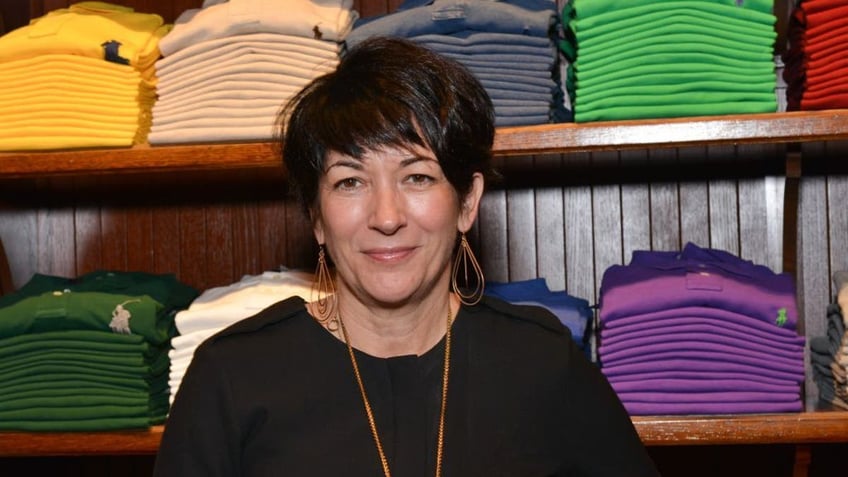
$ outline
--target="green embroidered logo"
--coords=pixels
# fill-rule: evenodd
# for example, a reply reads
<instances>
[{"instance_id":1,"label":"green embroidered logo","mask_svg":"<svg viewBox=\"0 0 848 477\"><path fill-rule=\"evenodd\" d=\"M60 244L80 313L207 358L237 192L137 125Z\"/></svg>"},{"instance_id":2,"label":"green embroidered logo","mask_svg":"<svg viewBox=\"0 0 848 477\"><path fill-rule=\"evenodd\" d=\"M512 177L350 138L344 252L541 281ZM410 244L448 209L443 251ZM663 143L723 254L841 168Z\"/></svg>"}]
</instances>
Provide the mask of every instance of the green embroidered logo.
<instances>
[{"instance_id":1,"label":"green embroidered logo","mask_svg":"<svg viewBox=\"0 0 848 477\"><path fill-rule=\"evenodd\" d=\"M785 308L779 308L777 318L775 322L777 325L781 327L785 325L787 320L787 312Z\"/></svg>"}]
</instances>

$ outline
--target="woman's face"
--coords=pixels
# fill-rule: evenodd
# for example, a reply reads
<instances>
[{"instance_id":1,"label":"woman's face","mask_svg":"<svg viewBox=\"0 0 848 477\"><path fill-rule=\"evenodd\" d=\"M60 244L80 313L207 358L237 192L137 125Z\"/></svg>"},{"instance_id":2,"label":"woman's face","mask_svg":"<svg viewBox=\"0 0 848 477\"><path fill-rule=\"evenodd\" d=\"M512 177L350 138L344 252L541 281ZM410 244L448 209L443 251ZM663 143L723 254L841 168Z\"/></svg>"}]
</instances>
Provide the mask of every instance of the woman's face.
<instances>
[{"instance_id":1,"label":"woman's face","mask_svg":"<svg viewBox=\"0 0 848 477\"><path fill-rule=\"evenodd\" d=\"M483 189L483 176L476 173L469 196L460 204L455 190L445 176L432 151L422 147L399 148L388 147L366 153L361 160L333 152L329 152L319 184L317 211L313 212L315 234L319 243L324 243L335 263L339 279L337 285L340 293L351 292L364 304L374 306L399 306L422 299L435 291L447 291L452 253L458 232L469 230L476 216Z\"/></svg>"}]
</instances>

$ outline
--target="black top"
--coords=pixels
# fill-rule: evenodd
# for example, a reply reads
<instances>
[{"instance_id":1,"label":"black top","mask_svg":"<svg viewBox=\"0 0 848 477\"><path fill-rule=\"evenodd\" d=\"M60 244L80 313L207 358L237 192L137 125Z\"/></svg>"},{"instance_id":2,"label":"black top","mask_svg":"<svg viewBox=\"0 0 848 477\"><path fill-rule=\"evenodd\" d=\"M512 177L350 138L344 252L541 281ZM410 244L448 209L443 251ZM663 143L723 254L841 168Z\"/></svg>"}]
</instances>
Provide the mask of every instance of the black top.
<instances>
[{"instance_id":1,"label":"black top","mask_svg":"<svg viewBox=\"0 0 848 477\"><path fill-rule=\"evenodd\" d=\"M306 312L302 299L292 297L218 333L199 347L183 379L167 422L154 471L155 476L357 476L382 476L382 470L345 343L332 336ZM444 477L492 476L586 476L637 477L658 475L620 401L596 366L584 357L557 318L540 308L511 305L496 299L486 298L475 307L462 307L452 327L451 362L446 412L443 469ZM357 351L357 360L393 477L430 477L434 472L445 340L423 355L381 359Z\"/></svg>"}]
</instances>

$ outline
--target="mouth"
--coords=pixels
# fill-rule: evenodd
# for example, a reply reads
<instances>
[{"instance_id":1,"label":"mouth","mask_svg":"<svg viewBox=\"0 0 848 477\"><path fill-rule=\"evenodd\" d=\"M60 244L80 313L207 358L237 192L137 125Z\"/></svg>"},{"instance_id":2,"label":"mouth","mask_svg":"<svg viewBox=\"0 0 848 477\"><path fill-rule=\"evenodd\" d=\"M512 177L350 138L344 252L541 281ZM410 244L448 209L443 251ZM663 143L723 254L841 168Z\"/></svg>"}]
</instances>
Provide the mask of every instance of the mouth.
<instances>
[{"instance_id":1,"label":"mouth","mask_svg":"<svg viewBox=\"0 0 848 477\"><path fill-rule=\"evenodd\" d=\"M384 263L395 263L403 261L413 253L414 248L408 247L402 248L385 248L371 249L364 251L365 255L377 262Z\"/></svg>"}]
</instances>

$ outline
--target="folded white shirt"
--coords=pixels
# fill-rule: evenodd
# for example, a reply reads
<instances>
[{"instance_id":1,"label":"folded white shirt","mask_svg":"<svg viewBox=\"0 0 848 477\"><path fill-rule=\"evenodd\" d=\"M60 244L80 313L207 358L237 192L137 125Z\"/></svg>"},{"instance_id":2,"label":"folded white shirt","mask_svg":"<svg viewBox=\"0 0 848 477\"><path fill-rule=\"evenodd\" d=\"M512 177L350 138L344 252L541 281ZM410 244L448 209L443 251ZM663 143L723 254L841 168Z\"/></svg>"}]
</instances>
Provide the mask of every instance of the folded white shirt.
<instances>
[{"instance_id":1,"label":"folded white shirt","mask_svg":"<svg viewBox=\"0 0 848 477\"><path fill-rule=\"evenodd\" d=\"M320 2L308 0L232 0L228 2L212 5L199 9L190 9L183 12L177 19L172 30L159 41L159 48L163 55L167 56L198 42L235 35L266 32L291 35L324 40L341 41L346 38L359 14L352 9L353 0L325 0Z\"/></svg>"}]
</instances>

